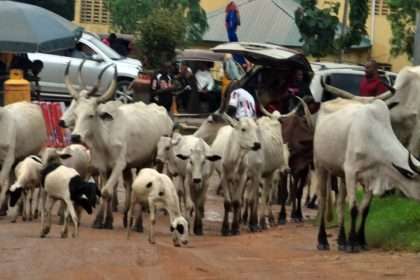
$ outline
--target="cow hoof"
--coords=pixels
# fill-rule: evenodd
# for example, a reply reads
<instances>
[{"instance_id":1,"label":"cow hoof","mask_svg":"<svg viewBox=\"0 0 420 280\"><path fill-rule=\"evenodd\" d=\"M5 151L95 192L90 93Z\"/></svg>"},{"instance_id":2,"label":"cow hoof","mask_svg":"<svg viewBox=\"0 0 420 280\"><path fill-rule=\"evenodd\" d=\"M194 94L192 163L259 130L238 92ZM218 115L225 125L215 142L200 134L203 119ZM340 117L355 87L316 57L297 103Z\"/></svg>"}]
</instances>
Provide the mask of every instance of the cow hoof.
<instances>
[{"instance_id":1,"label":"cow hoof","mask_svg":"<svg viewBox=\"0 0 420 280\"><path fill-rule=\"evenodd\" d=\"M362 244L364 245L360 245L360 249L364 251L368 251L369 249L368 245L366 244Z\"/></svg>"},{"instance_id":2,"label":"cow hoof","mask_svg":"<svg viewBox=\"0 0 420 280\"><path fill-rule=\"evenodd\" d=\"M231 234L233 235L231 236L240 235L240 230L238 229L232 229Z\"/></svg>"},{"instance_id":3,"label":"cow hoof","mask_svg":"<svg viewBox=\"0 0 420 280\"><path fill-rule=\"evenodd\" d=\"M347 251L347 246L345 245L338 245L338 250L343 252Z\"/></svg>"},{"instance_id":4,"label":"cow hoof","mask_svg":"<svg viewBox=\"0 0 420 280\"><path fill-rule=\"evenodd\" d=\"M134 231L141 233L145 232L144 231L144 229L142 225L136 225L134 229Z\"/></svg>"},{"instance_id":5,"label":"cow hoof","mask_svg":"<svg viewBox=\"0 0 420 280\"><path fill-rule=\"evenodd\" d=\"M22 218L22 221L26 221L27 219L24 215Z\"/></svg>"},{"instance_id":6,"label":"cow hoof","mask_svg":"<svg viewBox=\"0 0 420 280\"><path fill-rule=\"evenodd\" d=\"M347 249L346 252L351 253L358 253L360 251L360 247L357 245L349 245L348 247L347 245Z\"/></svg>"},{"instance_id":7,"label":"cow hoof","mask_svg":"<svg viewBox=\"0 0 420 280\"><path fill-rule=\"evenodd\" d=\"M265 220L266 219L262 219L260 223L260 228L263 230L267 230L268 229L267 224Z\"/></svg>"},{"instance_id":8,"label":"cow hoof","mask_svg":"<svg viewBox=\"0 0 420 280\"><path fill-rule=\"evenodd\" d=\"M250 232L255 233L255 232L259 232L260 230L259 226L254 224L255 225L251 225L249 226Z\"/></svg>"},{"instance_id":9,"label":"cow hoof","mask_svg":"<svg viewBox=\"0 0 420 280\"><path fill-rule=\"evenodd\" d=\"M274 225L275 223L275 219L273 215L271 214L268 218L268 220L270 224L270 225Z\"/></svg>"},{"instance_id":10,"label":"cow hoof","mask_svg":"<svg viewBox=\"0 0 420 280\"><path fill-rule=\"evenodd\" d=\"M127 212L125 212L123 216L123 227L126 228L127 228L128 222Z\"/></svg>"},{"instance_id":11,"label":"cow hoof","mask_svg":"<svg viewBox=\"0 0 420 280\"><path fill-rule=\"evenodd\" d=\"M326 251L330 249L329 244L318 244L317 249L321 251Z\"/></svg>"},{"instance_id":12,"label":"cow hoof","mask_svg":"<svg viewBox=\"0 0 420 280\"><path fill-rule=\"evenodd\" d=\"M14 219L10 221L12 223L16 223L16 219Z\"/></svg>"},{"instance_id":13,"label":"cow hoof","mask_svg":"<svg viewBox=\"0 0 420 280\"><path fill-rule=\"evenodd\" d=\"M68 237L68 233L66 232L62 232L61 234L61 238L63 238L63 239Z\"/></svg>"},{"instance_id":14,"label":"cow hoof","mask_svg":"<svg viewBox=\"0 0 420 280\"><path fill-rule=\"evenodd\" d=\"M97 229L103 229L103 226L101 222L96 221L92 224L92 228Z\"/></svg>"},{"instance_id":15,"label":"cow hoof","mask_svg":"<svg viewBox=\"0 0 420 280\"><path fill-rule=\"evenodd\" d=\"M194 231L193 229L195 235L200 236L204 235L203 234L203 229L200 227L196 227L195 229L194 227Z\"/></svg>"},{"instance_id":16,"label":"cow hoof","mask_svg":"<svg viewBox=\"0 0 420 280\"><path fill-rule=\"evenodd\" d=\"M287 223L286 219L279 219L278 224L281 225L285 225Z\"/></svg>"},{"instance_id":17,"label":"cow hoof","mask_svg":"<svg viewBox=\"0 0 420 280\"><path fill-rule=\"evenodd\" d=\"M229 236L230 234L229 229L227 227L223 227L221 231L222 236Z\"/></svg>"},{"instance_id":18,"label":"cow hoof","mask_svg":"<svg viewBox=\"0 0 420 280\"><path fill-rule=\"evenodd\" d=\"M113 226L112 222L107 222L103 225L103 229L111 229L112 231L113 228Z\"/></svg>"},{"instance_id":19,"label":"cow hoof","mask_svg":"<svg viewBox=\"0 0 420 280\"><path fill-rule=\"evenodd\" d=\"M50 229L48 228L46 228L42 230L40 236L41 238L45 238L48 233L49 233Z\"/></svg>"}]
</instances>

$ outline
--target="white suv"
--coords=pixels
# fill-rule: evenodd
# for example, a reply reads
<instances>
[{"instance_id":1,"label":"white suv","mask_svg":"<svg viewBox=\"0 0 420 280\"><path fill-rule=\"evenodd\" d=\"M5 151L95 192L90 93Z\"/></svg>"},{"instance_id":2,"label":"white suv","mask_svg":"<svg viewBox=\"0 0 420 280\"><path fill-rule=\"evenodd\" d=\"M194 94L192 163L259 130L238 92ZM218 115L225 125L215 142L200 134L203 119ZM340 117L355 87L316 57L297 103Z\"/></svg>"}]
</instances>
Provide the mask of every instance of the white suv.
<instances>
[{"instance_id":1,"label":"white suv","mask_svg":"<svg viewBox=\"0 0 420 280\"><path fill-rule=\"evenodd\" d=\"M71 98L64 83L64 74L67 63L71 60L70 77L74 84L79 84L77 77L77 73L78 67L83 60L86 59L82 72L83 79L86 85L93 86L96 82L98 75L105 66L111 63L117 66L118 77L117 98L127 101L132 97L132 93L127 89L132 80L136 78L139 71L142 71L142 65L140 61L135 59L122 57L112 49L100 41L94 34L84 32L77 45L76 49L70 49L47 53L28 53L28 56L31 61L39 60L43 62L43 68L39 75L40 81L41 99L52 101L67 101ZM113 67L109 67L103 76L101 88L103 89L108 86L113 76Z\"/></svg>"},{"instance_id":2,"label":"white suv","mask_svg":"<svg viewBox=\"0 0 420 280\"><path fill-rule=\"evenodd\" d=\"M347 64L342 64L326 62L320 62L318 63L311 63L311 67L314 73L314 76L311 82L310 88L314 99L318 102L322 102L335 98L330 94L324 91L321 82L322 77L332 86L342 89L355 95L359 95L359 85L365 74L363 66ZM394 84L397 74L389 71L379 71L379 75L384 82L392 86Z\"/></svg>"}]
</instances>

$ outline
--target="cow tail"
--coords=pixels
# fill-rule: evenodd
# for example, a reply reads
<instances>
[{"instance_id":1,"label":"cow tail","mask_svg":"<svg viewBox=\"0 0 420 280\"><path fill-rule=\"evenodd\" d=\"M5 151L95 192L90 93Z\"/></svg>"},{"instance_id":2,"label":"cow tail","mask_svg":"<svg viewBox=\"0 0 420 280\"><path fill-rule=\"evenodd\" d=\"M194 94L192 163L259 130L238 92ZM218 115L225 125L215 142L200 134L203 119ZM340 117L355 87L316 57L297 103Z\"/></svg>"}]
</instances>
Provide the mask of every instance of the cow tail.
<instances>
[{"instance_id":1,"label":"cow tail","mask_svg":"<svg viewBox=\"0 0 420 280\"><path fill-rule=\"evenodd\" d=\"M334 217L333 208L332 194L331 183L331 177L329 181L327 184L327 192L326 211L325 213L326 217L325 217L327 222L332 222Z\"/></svg>"}]
</instances>

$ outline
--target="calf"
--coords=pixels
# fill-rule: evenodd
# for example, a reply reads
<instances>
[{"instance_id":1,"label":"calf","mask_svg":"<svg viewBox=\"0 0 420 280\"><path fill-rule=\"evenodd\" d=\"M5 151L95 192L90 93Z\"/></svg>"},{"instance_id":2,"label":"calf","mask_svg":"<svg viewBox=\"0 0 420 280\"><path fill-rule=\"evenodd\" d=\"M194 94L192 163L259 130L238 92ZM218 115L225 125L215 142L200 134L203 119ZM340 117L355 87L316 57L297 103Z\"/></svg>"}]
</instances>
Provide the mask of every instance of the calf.
<instances>
[{"instance_id":1,"label":"calf","mask_svg":"<svg viewBox=\"0 0 420 280\"><path fill-rule=\"evenodd\" d=\"M177 157L183 160L187 161L186 173L184 185L187 190L186 194L192 198L187 198L187 200L192 200L194 204L194 213L195 217L194 222L194 234L199 235L203 235L203 229L202 220L204 216L204 209L207 191L209 186L209 181L214 169L212 162L220 160L220 156L212 154L211 149L208 144L201 139L199 139L194 146L191 147L189 154L177 154Z\"/></svg>"},{"instance_id":2,"label":"calf","mask_svg":"<svg viewBox=\"0 0 420 280\"><path fill-rule=\"evenodd\" d=\"M41 171L43 166L40 158L36 156L27 156L24 160L17 164L14 170L15 175L16 179L15 183L11 186L9 190L10 196L10 206L13 207L17 204L22 195L23 195L22 203L23 207L23 213L22 217L24 221L27 219L30 221L34 218L36 219L38 215L38 210L40 193L39 188L41 181ZM36 199L35 212L33 213L32 201L34 196L35 191L38 187L38 194ZM12 222L16 222L18 211L15 211L12 217Z\"/></svg>"},{"instance_id":3,"label":"calf","mask_svg":"<svg viewBox=\"0 0 420 280\"><path fill-rule=\"evenodd\" d=\"M129 238L130 230L130 225L133 218L133 213L135 206L141 203L148 203L150 214L149 243L155 244L154 230L154 226L156 222L155 217L157 209L164 209L169 213L170 223L170 229L173 235L173 242L175 246L180 246L180 243L184 244L188 244L188 222L181 214L177 192L172 182L168 176L160 173L153 169L148 168L144 168L139 173L132 185L131 200L128 217L129 217L129 225L127 228L127 238ZM138 212L137 210L137 215L141 215L141 206Z\"/></svg>"},{"instance_id":4,"label":"calf","mask_svg":"<svg viewBox=\"0 0 420 280\"><path fill-rule=\"evenodd\" d=\"M92 214L96 204L97 196L100 196L100 192L96 184L94 183L84 181L80 175L76 170L57 163L52 163L44 168L41 173L41 179L43 186L42 208L41 219L42 228L41 233L41 239L49 233L51 225L51 211L54 205L57 200L64 202L65 206L65 212L64 225L61 234L61 238L66 238L68 233L68 216L70 216L74 225L73 237L78 237L78 221L80 216L81 208L85 209L88 214Z\"/></svg>"}]
</instances>

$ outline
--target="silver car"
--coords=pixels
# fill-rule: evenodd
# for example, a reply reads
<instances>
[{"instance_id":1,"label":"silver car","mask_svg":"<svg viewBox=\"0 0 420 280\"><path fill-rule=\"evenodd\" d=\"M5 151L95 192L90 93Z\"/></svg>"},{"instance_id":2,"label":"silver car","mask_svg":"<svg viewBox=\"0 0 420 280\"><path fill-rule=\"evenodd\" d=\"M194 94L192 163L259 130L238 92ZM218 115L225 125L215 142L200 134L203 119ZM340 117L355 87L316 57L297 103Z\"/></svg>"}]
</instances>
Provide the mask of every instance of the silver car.
<instances>
[{"instance_id":1,"label":"silver car","mask_svg":"<svg viewBox=\"0 0 420 280\"><path fill-rule=\"evenodd\" d=\"M85 32L80 39L75 49L62 50L50 53L28 53L28 57L32 61L38 60L42 61L44 66L40 74L40 87L42 100L57 101L69 101L71 98L64 83L64 74L67 63L71 60L70 77L72 81L75 85L80 84L77 73L78 67L83 60L86 60L82 70L82 75L84 83L88 86L93 86L96 82L99 74L104 67L111 63L116 65L118 74L118 84L116 97L124 101L129 102L132 97L132 93L128 89L129 84L136 78L139 71L142 71L142 65L140 61L135 59L122 57L112 49L100 41L97 37L92 34ZM109 67L103 76L102 83L100 90L106 88L113 76L113 67Z\"/></svg>"}]
</instances>

